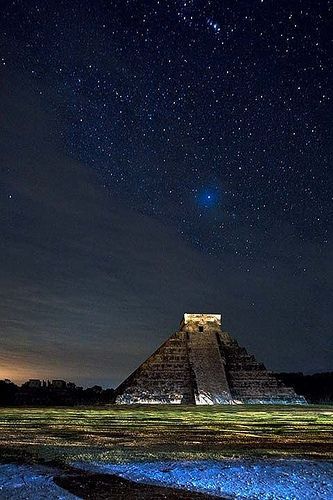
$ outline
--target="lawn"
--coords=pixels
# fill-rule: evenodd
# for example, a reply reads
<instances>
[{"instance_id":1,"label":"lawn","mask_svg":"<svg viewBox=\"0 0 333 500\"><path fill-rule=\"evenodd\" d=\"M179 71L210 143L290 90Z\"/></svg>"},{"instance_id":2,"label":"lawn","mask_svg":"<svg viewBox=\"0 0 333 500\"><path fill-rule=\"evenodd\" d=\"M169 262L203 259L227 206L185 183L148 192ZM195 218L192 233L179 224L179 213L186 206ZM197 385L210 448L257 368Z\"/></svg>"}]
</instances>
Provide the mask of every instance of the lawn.
<instances>
[{"instance_id":1,"label":"lawn","mask_svg":"<svg viewBox=\"0 0 333 500\"><path fill-rule=\"evenodd\" d=\"M216 406L212 407L168 406L116 406L85 408L0 408L0 446L3 461L11 457L47 461L52 460L66 462L91 460L121 462L136 460L191 459L220 459L224 457L263 457L272 458L299 457L319 459L333 459L333 406L254 406Z\"/></svg>"}]
</instances>

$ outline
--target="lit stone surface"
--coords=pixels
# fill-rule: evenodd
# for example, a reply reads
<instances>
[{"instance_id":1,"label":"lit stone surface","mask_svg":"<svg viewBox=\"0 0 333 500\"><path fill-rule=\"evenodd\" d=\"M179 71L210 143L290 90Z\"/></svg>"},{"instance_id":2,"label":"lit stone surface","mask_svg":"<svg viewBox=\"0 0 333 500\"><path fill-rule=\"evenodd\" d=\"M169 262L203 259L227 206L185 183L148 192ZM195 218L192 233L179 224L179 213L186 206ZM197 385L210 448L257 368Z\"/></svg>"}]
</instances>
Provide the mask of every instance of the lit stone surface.
<instances>
[{"instance_id":1,"label":"lit stone surface","mask_svg":"<svg viewBox=\"0 0 333 500\"><path fill-rule=\"evenodd\" d=\"M53 480L53 476L62 472L54 468L34 465L9 463L11 464L0 464L0 499L23 500L75 500L79 498L56 485Z\"/></svg>"},{"instance_id":2,"label":"lit stone surface","mask_svg":"<svg viewBox=\"0 0 333 500\"><path fill-rule=\"evenodd\" d=\"M117 388L116 403L129 404L195 404L199 405L228 404L285 404L306 403L304 398L295 394L294 390L286 386L280 381L242 347L226 332L221 330L221 314L191 314L185 313L180 325L180 330L173 335Z\"/></svg>"},{"instance_id":3,"label":"lit stone surface","mask_svg":"<svg viewBox=\"0 0 333 500\"><path fill-rule=\"evenodd\" d=\"M252 460L238 459L228 459L219 461L210 460L192 461L163 461L127 463L126 464L82 463L74 464L79 468L92 471L113 474L138 482L179 488L208 494L220 498L229 498L277 500L295 499L312 500L327 500L332 499L333 478L333 464L329 461L292 460L288 459L277 460L267 459Z\"/></svg>"}]
</instances>

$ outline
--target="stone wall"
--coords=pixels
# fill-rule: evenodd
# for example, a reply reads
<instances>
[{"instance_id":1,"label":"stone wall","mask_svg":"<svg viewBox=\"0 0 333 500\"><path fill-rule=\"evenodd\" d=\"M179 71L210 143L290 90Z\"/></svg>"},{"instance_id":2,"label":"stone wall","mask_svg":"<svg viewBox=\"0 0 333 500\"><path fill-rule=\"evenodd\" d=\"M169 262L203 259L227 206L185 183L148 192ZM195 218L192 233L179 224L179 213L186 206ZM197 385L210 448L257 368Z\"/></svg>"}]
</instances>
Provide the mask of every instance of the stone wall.
<instances>
[{"instance_id":1,"label":"stone wall","mask_svg":"<svg viewBox=\"0 0 333 500\"><path fill-rule=\"evenodd\" d=\"M117 399L117 403L157 403L184 404L194 403L193 383L191 381L191 375L188 357L186 337L185 332L177 332L172 336L127 379L117 389L118 394Z\"/></svg>"},{"instance_id":2,"label":"stone wall","mask_svg":"<svg viewBox=\"0 0 333 500\"><path fill-rule=\"evenodd\" d=\"M298 403L305 402L303 398L297 397L293 389L287 387L283 384L270 372L265 367L262 363L258 363L253 355L248 354L245 348L239 346L235 341L232 346L224 345L223 350L226 361L229 385L234 401L242 403Z\"/></svg>"}]
</instances>

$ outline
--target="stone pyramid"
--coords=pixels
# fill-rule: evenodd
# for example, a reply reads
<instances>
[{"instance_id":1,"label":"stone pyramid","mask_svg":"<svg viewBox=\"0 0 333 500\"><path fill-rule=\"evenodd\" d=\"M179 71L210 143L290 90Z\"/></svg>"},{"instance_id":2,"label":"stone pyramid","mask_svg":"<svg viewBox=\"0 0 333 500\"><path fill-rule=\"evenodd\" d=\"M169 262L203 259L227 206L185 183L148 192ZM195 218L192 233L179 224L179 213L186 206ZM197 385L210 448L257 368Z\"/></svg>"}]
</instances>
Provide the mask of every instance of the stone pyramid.
<instances>
[{"instance_id":1,"label":"stone pyramid","mask_svg":"<svg viewBox=\"0 0 333 500\"><path fill-rule=\"evenodd\" d=\"M163 344L116 389L116 402L124 404L190 404L203 405L226 404L303 404L307 402L303 396L298 396L291 387L287 387L242 347L226 332L222 331L220 314L184 314L179 330Z\"/></svg>"}]
</instances>

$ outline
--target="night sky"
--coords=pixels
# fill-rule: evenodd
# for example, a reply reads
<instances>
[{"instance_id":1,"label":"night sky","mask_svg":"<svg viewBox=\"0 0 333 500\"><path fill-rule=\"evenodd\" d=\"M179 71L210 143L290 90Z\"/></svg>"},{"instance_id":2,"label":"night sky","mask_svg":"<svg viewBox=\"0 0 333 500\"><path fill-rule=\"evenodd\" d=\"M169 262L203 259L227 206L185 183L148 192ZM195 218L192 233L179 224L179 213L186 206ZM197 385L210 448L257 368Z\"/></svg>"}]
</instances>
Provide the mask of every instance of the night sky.
<instances>
[{"instance_id":1,"label":"night sky","mask_svg":"<svg viewBox=\"0 0 333 500\"><path fill-rule=\"evenodd\" d=\"M118 0L33 0L1 1L0 38L1 89L0 96L0 333L0 376L20 382L28 378L62 378L86 385L96 383L114 387L177 328L183 312L222 312L225 328L272 370L313 372L332 369L332 174L332 2L315 0Z\"/></svg>"}]
</instances>

